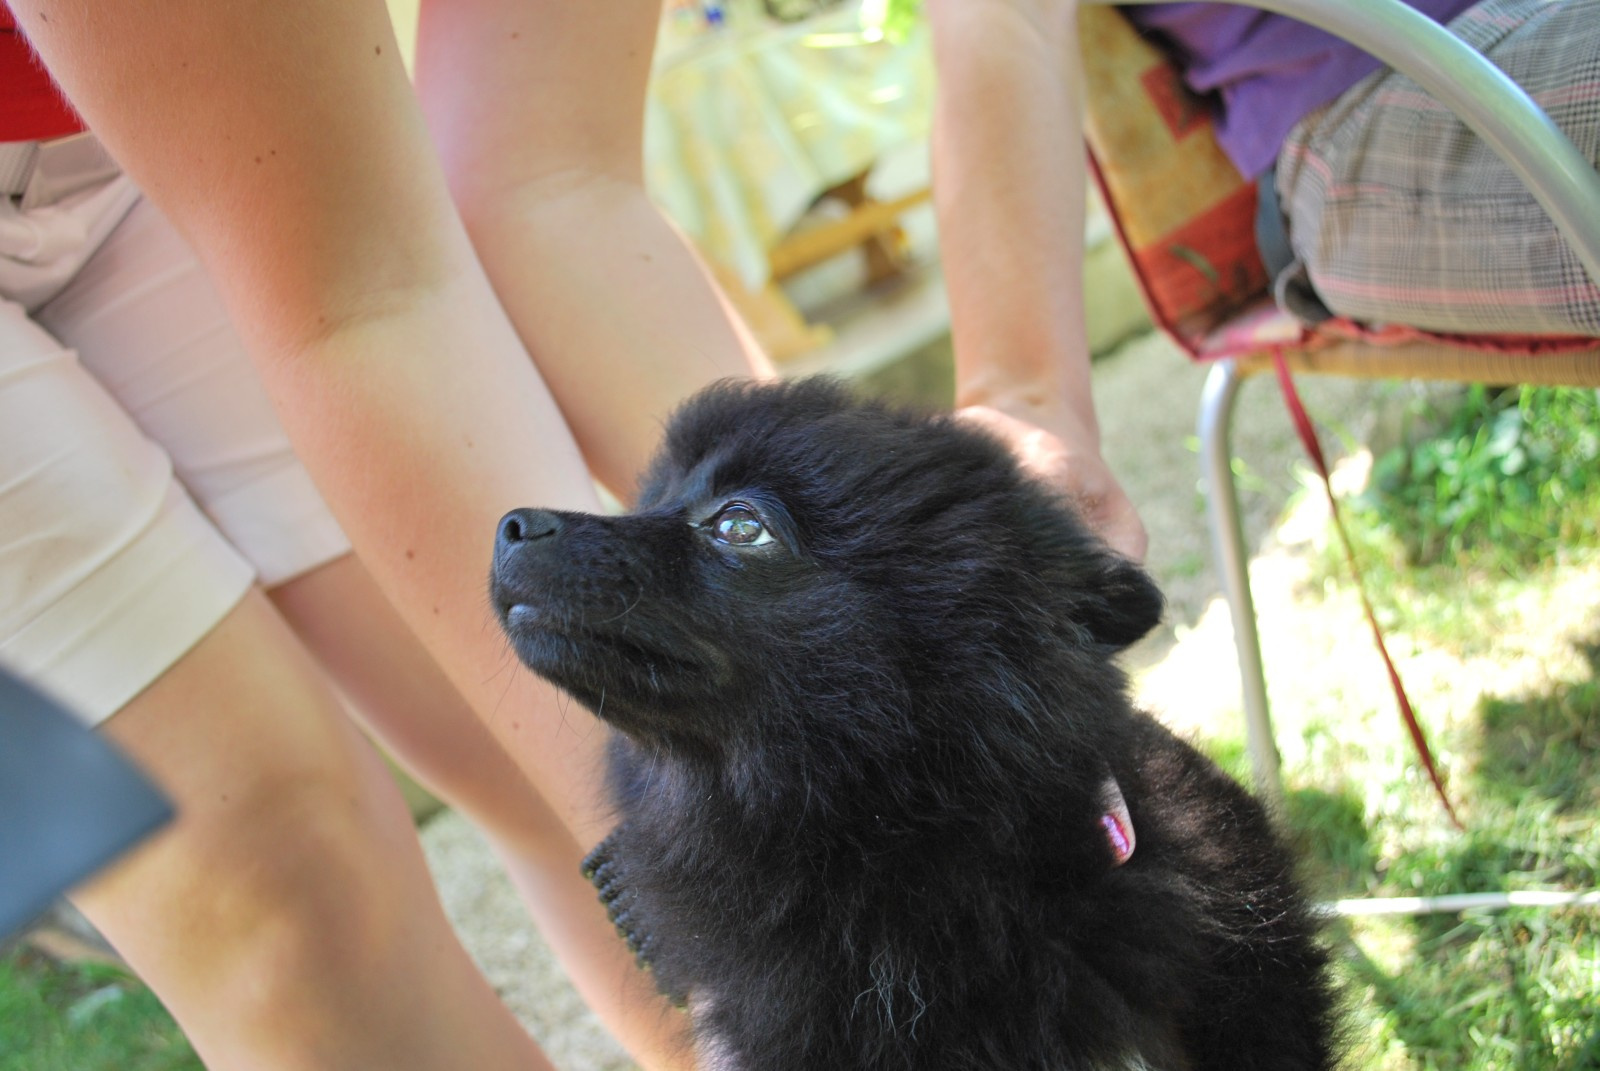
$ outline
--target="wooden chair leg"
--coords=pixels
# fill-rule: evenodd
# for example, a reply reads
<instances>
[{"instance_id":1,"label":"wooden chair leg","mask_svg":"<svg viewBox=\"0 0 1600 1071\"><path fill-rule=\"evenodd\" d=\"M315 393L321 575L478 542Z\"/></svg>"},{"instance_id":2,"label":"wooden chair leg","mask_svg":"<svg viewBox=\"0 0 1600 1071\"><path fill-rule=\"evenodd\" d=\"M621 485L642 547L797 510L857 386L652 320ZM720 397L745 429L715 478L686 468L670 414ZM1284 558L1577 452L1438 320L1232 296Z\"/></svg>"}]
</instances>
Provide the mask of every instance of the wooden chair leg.
<instances>
[{"instance_id":1,"label":"wooden chair leg","mask_svg":"<svg viewBox=\"0 0 1600 1071\"><path fill-rule=\"evenodd\" d=\"M1237 393L1246 376L1232 359L1217 362L1207 376L1201 397L1198 428L1209 524L1215 563L1230 613L1239 667L1248 744L1257 792L1270 806L1279 807L1282 801L1280 762L1272 730L1259 639L1248 573L1249 555L1242 528L1232 468L1230 429Z\"/></svg>"}]
</instances>

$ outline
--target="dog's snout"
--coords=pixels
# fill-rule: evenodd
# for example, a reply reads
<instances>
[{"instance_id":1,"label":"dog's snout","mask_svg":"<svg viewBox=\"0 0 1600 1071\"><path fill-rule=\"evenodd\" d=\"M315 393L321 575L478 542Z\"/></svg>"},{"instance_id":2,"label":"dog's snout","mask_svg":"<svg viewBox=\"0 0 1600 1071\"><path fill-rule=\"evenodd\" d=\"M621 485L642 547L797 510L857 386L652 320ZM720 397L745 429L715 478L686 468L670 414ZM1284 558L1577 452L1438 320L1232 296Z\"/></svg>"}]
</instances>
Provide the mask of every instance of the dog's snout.
<instances>
[{"instance_id":1,"label":"dog's snout","mask_svg":"<svg viewBox=\"0 0 1600 1071\"><path fill-rule=\"evenodd\" d=\"M556 538L565 527L562 517L548 510L520 508L503 515L497 528L490 578L492 597L503 611L528 600L542 585L541 576L554 549L561 543Z\"/></svg>"},{"instance_id":2,"label":"dog's snout","mask_svg":"<svg viewBox=\"0 0 1600 1071\"><path fill-rule=\"evenodd\" d=\"M555 514L546 510L523 508L508 512L499 523L498 540L501 545L506 546L548 538L557 535L562 527L562 520Z\"/></svg>"}]
</instances>

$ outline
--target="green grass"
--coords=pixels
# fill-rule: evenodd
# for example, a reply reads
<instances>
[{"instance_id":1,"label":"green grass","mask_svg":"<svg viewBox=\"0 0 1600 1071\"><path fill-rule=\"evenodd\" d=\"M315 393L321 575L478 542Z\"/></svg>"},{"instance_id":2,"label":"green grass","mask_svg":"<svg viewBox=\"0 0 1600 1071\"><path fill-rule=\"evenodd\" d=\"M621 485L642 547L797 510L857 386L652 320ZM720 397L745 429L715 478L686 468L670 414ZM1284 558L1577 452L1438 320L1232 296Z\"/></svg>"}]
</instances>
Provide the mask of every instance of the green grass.
<instances>
[{"instance_id":1,"label":"green grass","mask_svg":"<svg viewBox=\"0 0 1600 1071\"><path fill-rule=\"evenodd\" d=\"M1412 421L1439 426L1438 431L1399 446L1376 461L1370 488L1350 505L1375 533L1384 532L1409 566L1445 565L1505 571L1540 562L1557 550L1600 546L1600 398L1594 390L1534 386L1499 390L1475 384L1463 400L1442 412L1430 405L1411 413Z\"/></svg>"},{"instance_id":2,"label":"green grass","mask_svg":"<svg viewBox=\"0 0 1600 1071\"><path fill-rule=\"evenodd\" d=\"M1280 710L1279 735L1296 734L1306 761L1287 767L1287 824L1303 858L1306 878L1319 898L1426 895L1530 889L1578 890L1600 886L1600 685L1591 666L1586 677L1531 696L1485 696L1467 718L1447 722L1435 736L1435 748L1451 757L1451 788L1468 829L1451 830L1407 751L1391 709L1354 710L1333 724L1319 708L1307 722ZM1347 1008L1351 1071L1600 1071L1600 911L1526 910L1338 921L1328 934ZM1241 739L1231 734L1200 742L1228 770L1245 777L1249 764Z\"/></svg>"},{"instance_id":3,"label":"green grass","mask_svg":"<svg viewBox=\"0 0 1600 1071\"><path fill-rule=\"evenodd\" d=\"M125 970L95 965L60 966L24 951L0 957L0 1071L201 1071L202 1065L157 999Z\"/></svg>"},{"instance_id":4,"label":"green grass","mask_svg":"<svg viewBox=\"0 0 1600 1071\"><path fill-rule=\"evenodd\" d=\"M1473 386L1457 404L1441 411L1434 402L1418 403L1407 416L1411 426L1425 428L1376 460L1367 489L1339 504L1371 600L1385 627L1401 627L1461 655L1482 654L1501 636L1520 610L1519 600L1555 581L1568 567L1600 561L1600 396L1593 390L1539 387L1504 390ZM1337 540L1327 539L1321 544L1313 584L1348 584L1349 570ZM1323 494L1308 473L1302 494Z\"/></svg>"},{"instance_id":5,"label":"green grass","mask_svg":"<svg viewBox=\"0 0 1600 1071\"><path fill-rule=\"evenodd\" d=\"M1305 694L1295 709L1275 709L1279 742L1294 759L1286 769L1288 819L1303 852L1308 877L1321 896L1403 896L1519 889L1583 890L1600 886L1600 619L1588 618L1592 634L1553 640L1542 618L1579 574L1592 578L1600 552L1600 403L1590 391L1476 389L1453 411L1427 414L1435 430L1378 461L1369 491L1343 511L1364 579L1409 684L1441 759L1467 830L1450 829L1409 751L1390 701L1352 700L1333 674L1328 696ZM1354 1071L1600 1071L1600 911L1514 911L1342 921L1330 936L1347 999ZM1331 529L1318 551L1308 591L1351 602L1349 575ZM1542 667L1505 694L1479 694L1479 669L1535 661ZM1206 743L1225 765L1242 775L1247 769L1240 740L1226 737Z\"/></svg>"}]
</instances>

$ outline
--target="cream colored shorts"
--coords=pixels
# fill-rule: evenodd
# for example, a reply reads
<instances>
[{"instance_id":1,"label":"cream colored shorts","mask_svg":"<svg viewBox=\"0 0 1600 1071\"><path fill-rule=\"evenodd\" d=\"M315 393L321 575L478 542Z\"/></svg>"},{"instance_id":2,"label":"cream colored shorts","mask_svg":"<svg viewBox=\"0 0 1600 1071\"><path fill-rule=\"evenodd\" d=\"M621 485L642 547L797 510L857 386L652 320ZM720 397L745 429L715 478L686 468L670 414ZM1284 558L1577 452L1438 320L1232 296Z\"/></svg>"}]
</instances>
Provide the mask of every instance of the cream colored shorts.
<instances>
[{"instance_id":1,"label":"cream colored shorts","mask_svg":"<svg viewBox=\"0 0 1600 1071\"><path fill-rule=\"evenodd\" d=\"M8 198L0 207L0 662L64 701L92 724L107 718L160 676L228 613L255 580L269 587L345 554L349 545L291 449L200 265L162 216L119 177L70 203L21 214Z\"/></svg>"}]
</instances>

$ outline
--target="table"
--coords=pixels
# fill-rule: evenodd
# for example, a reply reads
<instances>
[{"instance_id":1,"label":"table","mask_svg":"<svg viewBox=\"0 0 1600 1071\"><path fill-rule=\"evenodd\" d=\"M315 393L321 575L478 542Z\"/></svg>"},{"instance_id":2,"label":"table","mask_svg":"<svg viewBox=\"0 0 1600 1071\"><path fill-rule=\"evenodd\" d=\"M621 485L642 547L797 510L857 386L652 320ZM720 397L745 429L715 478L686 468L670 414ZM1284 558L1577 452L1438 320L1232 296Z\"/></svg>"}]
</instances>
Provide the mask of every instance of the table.
<instances>
[{"instance_id":1,"label":"table","mask_svg":"<svg viewBox=\"0 0 1600 1071\"><path fill-rule=\"evenodd\" d=\"M927 197L926 189L909 190L882 202L867 194L867 178L875 162L888 151L927 140L934 77L925 32L899 44L869 40L860 33L856 3L848 3L804 22L785 26L760 17L758 5L730 5L722 28L687 33L681 17L667 12L647 102L644 145L647 185L654 200L700 250L760 335L766 319L788 320L804 337L781 340L780 346L805 347L818 341L816 332L773 303L785 304L774 283L785 275L861 243L874 247L881 274L899 213ZM849 215L822 227L790 234L819 197L831 192L851 206ZM782 323L765 325L782 334Z\"/></svg>"}]
</instances>

